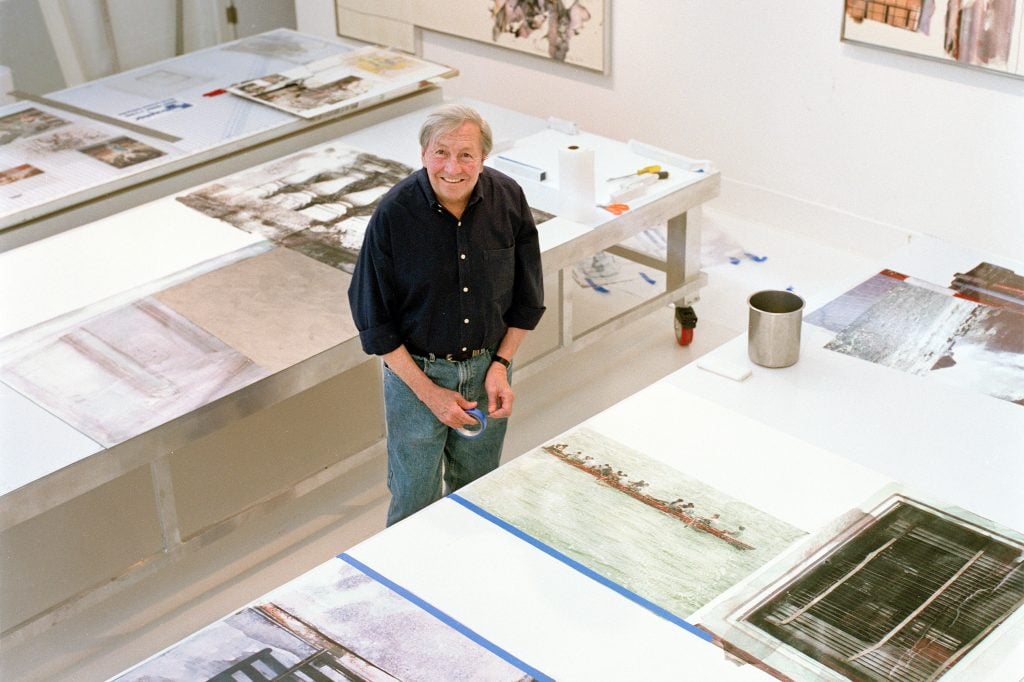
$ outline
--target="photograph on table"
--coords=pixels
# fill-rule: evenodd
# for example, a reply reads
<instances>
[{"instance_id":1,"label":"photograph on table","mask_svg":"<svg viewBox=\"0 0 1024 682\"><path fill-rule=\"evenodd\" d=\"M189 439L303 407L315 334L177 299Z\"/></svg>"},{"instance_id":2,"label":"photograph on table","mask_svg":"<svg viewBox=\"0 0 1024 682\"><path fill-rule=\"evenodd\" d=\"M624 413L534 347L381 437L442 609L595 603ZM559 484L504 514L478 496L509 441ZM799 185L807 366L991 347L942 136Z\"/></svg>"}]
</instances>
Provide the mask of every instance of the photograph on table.
<instances>
[{"instance_id":1,"label":"photograph on table","mask_svg":"<svg viewBox=\"0 0 1024 682\"><path fill-rule=\"evenodd\" d=\"M17 112L0 116L0 145L6 145L19 138L32 136L45 131L62 126L67 125L70 121L34 107L31 107Z\"/></svg>"},{"instance_id":2,"label":"photograph on table","mask_svg":"<svg viewBox=\"0 0 1024 682\"><path fill-rule=\"evenodd\" d=\"M248 232L257 234L333 267L349 272L353 269L369 218L383 194L412 171L407 165L342 145L332 145L294 154L221 179L175 198L185 205Z\"/></svg>"},{"instance_id":3,"label":"photograph on table","mask_svg":"<svg viewBox=\"0 0 1024 682\"><path fill-rule=\"evenodd\" d=\"M607 0L457 0L439 3L422 0L413 0L412 11L413 23L418 26L471 39L602 72L608 69L608 23L610 16Z\"/></svg>"},{"instance_id":4,"label":"photograph on table","mask_svg":"<svg viewBox=\"0 0 1024 682\"><path fill-rule=\"evenodd\" d=\"M842 33L843 40L889 49L1006 74L1024 76L1024 56L1021 45L1024 29L1019 0L986 0L982 3L971 0L845 0L845 9Z\"/></svg>"},{"instance_id":5,"label":"photograph on table","mask_svg":"<svg viewBox=\"0 0 1024 682\"><path fill-rule=\"evenodd\" d=\"M957 291L911 278L891 270L884 270L806 317L807 322L836 332L836 336L825 345L827 349L914 374L933 378L948 384L969 389L1024 406L1024 316L1011 305L992 306L980 303ZM1013 303L1003 294L1000 302Z\"/></svg>"},{"instance_id":6,"label":"photograph on table","mask_svg":"<svg viewBox=\"0 0 1024 682\"><path fill-rule=\"evenodd\" d=\"M164 156L165 152L132 138L125 136L120 136L92 145L78 149L78 151L115 168L122 169Z\"/></svg>"},{"instance_id":7,"label":"photograph on table","mask_svg":"<svg viewBox=\"0 0 1024 682\"><path fill-rule=\"evenodd\" d=\"M135 303L103 313L80 324L26 344L21 338L32 337L33 329L6 338L0 349L0 380L105 447L112 446L165 423L267 376L268 371L155 299L145 297Z\"/></svg>"},{"instance_id":8,"label":"photograph on table","mask_svg":"<svg viewBox=\"0 0 1024 682\"><path fill-rule=\"evenodd\" d=\"M226 89L231 93L263 103L304 118L312 118L345 112L367 101L377 101L385 94L403 88L411 90L425 86L430 79L453 74L450 68L387 49L370 46L308 63L294 68L233 84Z\"/></svg>"},{"instance_id":9,"label":"photograph on table","mask_svg":"<svg viewBox=\"0 0 1024 682\"><path fill-rule=\"evenodd\" d=\"M755 579L734 589L699 618L701 626L716 635L716 643L751 663L757 663L782 679L933 680L961 665L959 679L994 679L975 666L989 665L970 655L980 645L999 638L1004 649L1015 650L1024 640L1024 621L1019 610L1024 601L1024 536L956 508L935 505L891 488L860 512L836 521L831 533L813 537L806 548L772 565Z\"/></svg>"},{"instance_id":10,"label":"photograph on table","mask_svg":"<svg viewBox=\"0 0 1024 682\"><path fill-rule=\"evenodd\" d=\"M337 105L369 92L373 84L356 75L350 74L316 87L305 86L302 76L294 77L284 74L272 74L261 78L234 85L229 88L230 92L270 105L296 115L310 118L332 112L340 113L347 109Z\"/></svg>"},{"instance_id":11,"label":"photograph on table","mask_svg":"<svg viewBox=\"0 0 1024 682\"><path fill-rule=\"evenodd\" d=\"M115 678L114 682L140 682L152 680L246 680L250 682L276 680L371 680L375 681L478 680L528 682L534 678L402 596L336 557L222 620L217 622Z\"/></svg>"},{"instance_id":12,"label":"photograph on table","mask_svg":"<svg viewBox=\"0 0 1024 682\"><path fill-rule=\"evenodd\" d=\"M0 170L0 185L5 185L14 183L43 173L41 169L30 164L21 164L11 168Z\"/></svg>"},{"instance_id":13,"label":"photograph on table","mask_svg":"<svg viewBox=\"0 0 1024 682\"><path fill-rule=\"evenodd\" d=\"M459 490L458 495L626 589L682 618L686 617L778 554L806 533L675 469L583 426L563 436L560 440L516 458L492 474ZM510 489L523 491L516 495L507 495Z\"/></svg>"}]
</instances>

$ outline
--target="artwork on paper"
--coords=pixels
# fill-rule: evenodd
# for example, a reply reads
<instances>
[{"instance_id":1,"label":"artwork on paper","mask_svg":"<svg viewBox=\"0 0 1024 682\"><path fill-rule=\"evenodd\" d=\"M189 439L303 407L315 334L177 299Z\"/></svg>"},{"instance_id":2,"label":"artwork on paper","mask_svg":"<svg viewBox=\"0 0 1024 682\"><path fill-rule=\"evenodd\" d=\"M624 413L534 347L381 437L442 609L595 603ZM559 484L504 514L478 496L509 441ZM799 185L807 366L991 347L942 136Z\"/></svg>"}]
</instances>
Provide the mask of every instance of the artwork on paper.
<instances>
[{"instance_id":1,"label":"artwork on paper","mask_svg":"<svg viewBox=\"0 0 1024 682\"><path fill-rule=\"evenodd\" d=\"M967 388L1024 406L1024 315L1009 307L995 307L967 299L953 290L911 279L887 269L808 316L807 322L835 331L836 335L824 348L921 376L927 376L952 385Z\"/></svg>"},{"instance_id":2,"label":"artwork on paper","mask_svg":"<svg viewBox=\"0 0 1024 682\"><path fill-rule=\"evenodd\" d=\"M28 137L61 126L67 125L69 121L36 108L29 108L16 113L0 117L0 145L8 144L21 137Z\"/></svg>"},{"instance_id":3,"label":"artwork on paper","mask_svg":"<svg viewBox=\"0 0 1024 682\"><path fill-rule=\"evenodd\" d=\"M200 86L213 80L213 75L185 70L173 65L162 64L148 70L125 73L120 77L109 81L110 88L153 100L162 100Z\"/></svg>"},{"instance_id":4,"label":"artwork on paper","mask_svg":"<svg viewBox=\"0 0 1024 682\"><path fill-rule=\"evenodd\" d=\"M267 77L234 86L229 91L252 98L294 114L310 118L335 111L344 110L335 105L369 92L371 84L357 75L348 75L318 87L310 87L296 82L281 74L274 74Z\"/></svg>"},{"instance_id":5,"label":"artwork on paper","mask_svg":"<svg viewBox=\"0 0 1024 682\"><path fill-rule=\"evenodd\" d=\"M607 71L607 23L609 16L605 0L459 0L437 3L426 0L414 0L414 23L418 26L488 43L603 72Z\"/></svg>"},{"instance_id":6,"label":"artwork on paper","mask_svg":"<svg viewBox=\"0 0 1024 682\"><path fill-rule=\"evenodd\" d=\"M67 151L73 151L83 147L94 145L109 137L108 133L85 125L73 124L45 134L39 135L24 143L25 150L32 154L47 155Z\"/></svg>"},{"instance_id":7,"label":"artwork on paper","mask_svg":"<svg viewBox=\"0 0 1024 682\"><path fill-rule=\"evenodd\" d=\"M971 299L990 306L1005 308L1020 313L1024 313L1024 277L1007 268L984 262L965 273L956 273L949 288Z\"/></svg>"},{"instance_id":8,"label":"artwork on paper","mask_svg":"<svg viewBox=\"0 0 1024 682\"><path fill-rule=\"evenodd\" d=\"M0 367L0 380L105 447L111 447L235 391L269 374L266 370L160 302L149 298L96 316L74 327L58 332L25 347L14 349L14 341L8 339Z\"/></svg>"},{"instance_id":9,"label":"artwork on paper","mask_svg":"<svg viewBox=\"0 0 1024 682\"><path fill-rule=\"evenodd\" d=\"M349 272L353 270L369 218L380 199L392 186L412 172L409 166L349 147L335 145L292 155L222 179L176 199L182 203L211 217L223 220L245 231L257 234L333 267Z\"/></svg>"},{"instance_id":10,"label":"artwork on paper","mask_svg":"<svg viewBox=\"0 0 1024 682\"><path fill-rule=\"evenodd\" d=\"M164 156L164 152L132 138L125 136L119 136L96 144L81 148L78 151L115 168L122 169Z\"/></svg>"},{"instance_id":11,"label":"artwork on paper","mask_svg":"<svg viewBox=\"0 0 1024 682\"><path fill-rule=\"evenodd\" d=\"M335 558L226 618L207 627L160 654L115 678L113 682L142 682L152 680L268 681L273 680L360 680L375 681L482 680L530 682L530 676L393 591L356 570L341 559Z\"/></svg>"},{"instance_id":12,"label":"artwork on paper","mask_svg":"<svg viewBox=\"0 0 1024 682\"><path fill-rule=\"evenodd\" d=\"M460 490L458 494L603 576L680 617L686 617L781 552L806 533L677 470L587 428L581 428L544 447L521 456L489 475ZM512 488L521 494L508 495Z\"/></svg>"},{"instance_id":13,"label":"artwork on paper","mask_svg":"<svg viewBox=\"0 0 1024 682\"><path fill-rule=\"evenodd\" d=\"M888 48L937 59L1024 77L1024 56L1021 45L1024 34L1024 23L1021 19L1018 0L846 0L842 36L844 40Z\"/></svg>"},{"instance_id":14,"label":"artwork on paper","mask_svg":"<svg viewBox=\"0 0 1024 682\"><path fill-rule=\"evenodd\" d=\"M211 333L270 372L280 371L358 335L350 313L346 294L351 276L290 249L276 248L267 252L222 267L156 293L152 296Z\"/></svg>"},{"instance_id":15,"label":"artwork on paper","mask_svg":"<svg viewBox=\"0 0 1024 682\"><path fill-rule=\"evenodd\" d=\"M319 60L352 48L335 42L329 42L285 29L280 29L249 37L223 46L223 50L233 52L251 54L272 59L278 59L298 64L303 64Z\"/></svg>"},{"instance_id":16,"label":"artwork on paper","mask_svg":"<svg viewBox=\"0 0 1024 682\"><path fill-rule=\"evenodd\" d=\"M837 673L854 680L932 681L954 667L1024 603L1024 546L1018 537L1001 534L904 496L892 496L882 507L827 541L810 562L777 569L782 575L764 586L750 585L736 601L721 604L720 613L711 613L703 625L751 658L760 660L788 679L808 676L829 677ZM787 650L799 651L802 656L787 655Z\"/></svg>"},{"instance_id":17,"label":"artwork on paper","mask_svg":"<svg viewBox=\"0 0 1024 682\"><path fill-rule=\"evenodd\" d=\"M227 88L229 92L263 103L304 118L315 118L329 114L344 113L364 103L377 100L384 91L393 96L404 85L411 91L425 85L427 80L453 74L448 67L420 60L408 55L383 48L368 47L329 57L291 69L234 84Z\"/></svg>"},{"instance_id":18,"label":"artwork on paper","mask_svg":"<svg viewBox=\"0 0 1024 682\"><path fill-rule=\"evenodd\" d=\"M0 186L14 183L32 176L43 174L42 170L29 164L21 164L11 168L0 170Z\"/></svg>"}]
</instances>

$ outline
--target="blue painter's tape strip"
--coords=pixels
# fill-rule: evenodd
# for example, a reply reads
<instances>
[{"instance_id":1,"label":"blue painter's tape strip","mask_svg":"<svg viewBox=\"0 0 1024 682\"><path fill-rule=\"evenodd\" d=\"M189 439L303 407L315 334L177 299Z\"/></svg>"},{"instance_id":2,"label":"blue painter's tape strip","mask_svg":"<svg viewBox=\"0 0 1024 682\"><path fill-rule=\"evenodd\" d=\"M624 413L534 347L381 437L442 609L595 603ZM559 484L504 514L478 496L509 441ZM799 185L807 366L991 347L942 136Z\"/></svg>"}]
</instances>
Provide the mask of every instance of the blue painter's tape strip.
<instances>
[{"instance_id":1,"label":"blue painter's tape strip","mask_svg":"<svg viewBox=\"0 0 1024 682\"><path fill-rule=\"evenodd\" d=\"M457 494L452 492L447 498L456 502L552 557L562 562L581 573L639 605L709 642L713 640L713 636L663 608L603 576L577 561L515 527Z\"/></svg>"},{"instance_id":2,"label":"blue painter's tape strip","mask_svg":"<svg viewBox=\"0 0 1024 682\"><path fill-rule=\"evenodd\" d=\"M554 682L553 678L528 665L502 648L496 645L434 606L358 560L346 553L341 553L338 557L372 579L380 583L416 605L471 640L539 681Z\"/></svg>"}]
</instances>

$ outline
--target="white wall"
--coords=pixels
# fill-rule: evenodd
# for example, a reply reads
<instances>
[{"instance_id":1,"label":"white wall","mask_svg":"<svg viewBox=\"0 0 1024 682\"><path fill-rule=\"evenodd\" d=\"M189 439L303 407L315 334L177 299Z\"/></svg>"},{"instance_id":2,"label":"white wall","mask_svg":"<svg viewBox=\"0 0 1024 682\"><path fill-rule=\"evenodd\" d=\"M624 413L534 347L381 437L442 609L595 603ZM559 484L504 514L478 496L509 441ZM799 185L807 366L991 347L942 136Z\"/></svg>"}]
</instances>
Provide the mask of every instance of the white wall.
<instances>
[{"instance_id":1,"label":"white wall","mask_svg":"<svg viewBox=\"0 0 1024 682\"><path fill-rule=\"evenodd\" d=\"M723 172L723 194L716 207L801 232L817 232L851 246L871 247L901 231L925 233L1019 259L1024 258L1024 81L841 42L842 0L777 3L699 0L619 0L611 2L612 56L609 76L437 33L423 32L422 57L458 68L461 75L445 84L447 95L473 97L544 117L551 115L576 121L589 131L623 139L638 138L691 156L711 158ZM302 15L327 12L332 0L297 0L299 31L328 33L326 22L305 23Z\"/></svg>"}]
</instances>

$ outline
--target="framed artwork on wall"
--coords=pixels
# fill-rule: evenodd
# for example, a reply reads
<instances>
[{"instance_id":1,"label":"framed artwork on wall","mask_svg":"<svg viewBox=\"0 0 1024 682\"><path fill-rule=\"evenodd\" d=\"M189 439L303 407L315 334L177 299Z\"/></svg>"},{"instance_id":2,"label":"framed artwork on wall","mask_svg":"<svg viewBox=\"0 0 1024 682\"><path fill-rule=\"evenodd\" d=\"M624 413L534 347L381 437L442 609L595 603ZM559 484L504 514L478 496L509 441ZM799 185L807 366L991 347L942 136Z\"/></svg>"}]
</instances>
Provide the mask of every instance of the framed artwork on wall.
<instances>
[{"instance_id":1,"label":"framed artwork on wall","mask_svg":"<svg viewBox=\"0 0 1024 682\"><path fill-rule=\"evenodd\" d=\"M608 0L451 0L441 3L424 0L413 0L416 24L421 27L504 47L603 72L608 70Z\"/></svg>"},{"instance_id":2,"label":"framed artwork on wall","mask_svg":"<svg viewBox=\"0 0 1024 682\"><path fill-rule=\"evenodd\" d=\"M1024 77L1024 9L1022 0L844 0L844 14L841 37L845 41L885 48L1013 76Z\"/></svg>"}]
</instances>

